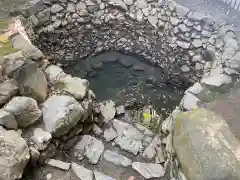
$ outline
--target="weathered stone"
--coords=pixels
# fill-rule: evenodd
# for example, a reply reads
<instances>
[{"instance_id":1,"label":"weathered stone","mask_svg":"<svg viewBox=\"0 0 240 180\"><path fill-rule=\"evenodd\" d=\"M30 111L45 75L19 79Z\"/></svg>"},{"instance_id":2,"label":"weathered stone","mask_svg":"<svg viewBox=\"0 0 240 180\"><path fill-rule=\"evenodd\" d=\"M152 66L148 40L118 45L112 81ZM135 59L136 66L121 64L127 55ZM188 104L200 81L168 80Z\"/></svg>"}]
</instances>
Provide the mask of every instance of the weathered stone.
<instances>
[{"instance_id":1,"label":"weathered stone","mask_svg":"<svg viewBox=\"0 0 240 180\"><path fill-rule=\"evenodd\" d=\"M93 131L95 135L100 136L103 132L101 128L95 124L93 126Z\"/></svg>"},{"instance_id":2,"label":"weathered stone","mask_svg":"<svg viewBox=\"0 0 240 180\"><path fill-rule=\"evenodd\" d=\"M70 165L72 164L68 163L58 160L52 159L50 159L46 161L46 165L47 164L54 167L64 170L69 170L70 169Z\"/></svg>"},{"instance_id":3,"label":"weathered stone","mask_svg":"<svg viewBox=\"0 0 240 180\"><path fill-rule=\"evenodd\" d=\"M165 172L164 168L159 164L144 163L138 162L133 162L132 164L132 168L135 170L145 178L147 179L154 178L158 178L164 176Z\"/></svg>"},{"instance_id":4,"label":"weathered stone","mask_svg":"<svg viewBox=\"0 0 240 180\"><path fill-rule=\"evenodd\" d=\"M142 149L142 145L141 141L139 141L132 139L128 139L130 138L123 136L121 136L115 139L115 143L119 145L121 149L123 149L135 155L137 155L139 151L143 150Z\"/></svg>"},{"instance_id":5,"label":"weathered stone","mask_svg":"<svg viewBox=\"0 0 240 180\"><path fill-rule=\"evenodd\" d=\"M0 125L7 129L17 129L18 127L18 126L17 122L12 114L8 112L1 109L0 112Z\"/></svg>"},{"instance_id":6,"label":"weathered stone","mask_svg":"<svg viewBox=\"0 0 240 180\"><path fill-rule=\"evenodd\" d=\"M204 88L199 82L196 82L195 84L186 90L186 92L189 92L196 95L202 92Z\"/></svg>"},{"instance_id":7,"label":"weathered stone","mask_svg":"<svg viewBox=\"0 0 240 180\"><path fill-rule=\"evenodd\" d=\"M12 38L12 40L13 48L20 49L26 54L26 56L34 60L37 60L44 57L44 54L36 47L35 47L27 37L28 36L22 36L24 35L20 34Z\"/></svg>"},{"instance_id":8,"label":"weathered stone","mask_svg":"<svg viewBox=\"0 0 240 180\"><path fill-rule=\"evenodd\" d=\"M120 165L126 167L131 165L132 163L132 161L124 156L116 152L108 150L107 149L104 153L104 159L116 165Z\"/></svg>"},{"instance_id":9,"label":"weathered stone","mask_svg":"<svg viewBox=\"0 0 240 180\"><path fill-rule=\"evenodd\" d=\"M52 5L51 9L51 13L54 13L55 14L63 10L64 9L61 5L57 4L53 4L55 5Z\"/></svg>"},{"instance_id":10,"label":"weathered stone","mask_svg":"<svg viewBox=\"0 0 240 180\"><path fill-rule=\"evenodd\" d=\"M73 3L69 3L67 6L67 11L70 12L74 13L75 11L76 5Z\"/></svg>"},{"instance_id":11,"label":"weathered stone","mask_svg":"<svg viewBox=\"0 0 240 180\"><path fill-rule=\"evenodd\" d=\"M45 76L42 71L38 68L36 63L34 62L29 62L25 64L20 68L19 68L15 74L14 78L16 82L20 89L20 94L24 96L30 97L34 99L38 102L42 102L46 99L47 95L47 89L48 87L47 82Z\"/></svg>"},{"instance_id":12,"label":"weathered stone","mask_svg":"<svg viewBox=\"0 0 240 180\"><path fill-rule=\"evenodd\" d=\"M121 136L122 135L130 139L141 141L143 138L143 134L141 133L135 128L129 124L118 120L116 119L113 120L113 125L117 132L118 136Z\"/></svg>"},{"instance_id":13,"label":"weathered stone","mask_svg":"<svg viewBox=\"0 0 240 180\"><path fill-rule=\"evenodd\" d=\"M50 142L50 141L52 137L50 133L40 128L36 128L35 130L34 128L33 135L31 138L31 141L35 144L38 150L42 150L46 149L46 148Z\"/></svg>"},{"instance_id":14,"label":"weathered stone","mask_svg":"<svg viewBox=\"0 0 240 180\"><path fill-rule=\"evenodd\" d=\"M106 142L110 141L116 138L117 136L117 135L116 131L112 128L109 128L105 130L104 133L104 138Z\"/></svg>"},{"instance_id":15,"label":"weathered stone","mask_svg":"<svg viewBox=\"0 0 240 180\"><path fill-rule=\"evenodd\" d=\"M212 112L207 110L201 109L197 109L193 111L180 114L176 117L176 123L175 123L173 140L175 149L184 172L188 179L194 179L198 180L207 179L240 179L240 175L239 168L240 170L239 152L237 152L239 145L239 141L235 138L224 119Z\"/></svg>"},{"instance_id":16,"label":"weathered stone","mask_svg":"<svg viewBox=\"0 0 240 180\"><path fill-rule=\"evenodd\" d=\"M147 2L144 0L137 0L135 3L136 7L140 9L148 8L147 7Z\"/></svg>"},{"instance_id":17,"label":"weathered stone","mask_svg":"<svg viewBox=\"0 0 240 180\"><path fill-rule=\"evenodd\" d=\"M42 107L43 115L43 119L45 126L46 129L55 136L58 137L67 133L72 128L76 125L83 116L84 115L84 111L81 105L72 97L64 95L65 96L51 95L43 104L43 109Z\"/></svg>"},{"instance_id":18,"label":"weathered stone","mask_svg":"<svg viewBox=\"0 0 240 180\"><path fill-rule=\"evenodd\" d=\"M99 140L93 137L88 135L84 135L80 141L79 141L75 147L74 151L76 152L75 154L79 153L80 154L86 156L91 164L97 164L100 158L100 157L104 150L104 144Z\"/></svg>"},{"instance_id":19,"label":"weathered stone","mask_svg":"<svg viewBox=\"0 0 240 180\"><path fill-rule=\"evenodd\" d=\"M156 152L157 148L161 145L161 140L159 136L156 136L152 141L150 144L145 150L142 155L144 157L149 159L153 159L157 152L157 150Z\"/></svg>"},{"instance_id":20,"label":"weathered stone","mask_svg":"<svg viewBox=\"0 0 240 180\"><path fill-rule=\"evenodd\" d=\"M119 116L124 114L125 112L125 110L124 105L123 105L116 107L116 116Z\"/></svg>"},{"instance_id":21,"label":"weathered stone","mask_svg":"<svg viewBox=\"0 0 240 180\"><path fill-rule=\"evenodd\" d=\"M190 43L183 41L176 41L176 44L180 47L184 49L188 49L190 47Z\"/></svg>"},{"instance_id":22,"label":"weathered stone","mask_svg":"<svg viewBox=\"0 0 240 180\"><path fill-rule=\"evenodd\" d=\"M184 109L189 110L191 110L197 107L197 103L200 101L196 96L190 93L186 93L182 100L182 104L184 108Z\"/></svg>"},{"instance_id":23,"label":"weathered stone","mask_svg":"<svg viewBox=\"0 0 240 180\"><path fill-rule=\"evenodd\" d=\"M201 47L202 45L202 41L199 39L194 39L192 42L193 46L197 48Z\"/></svg>"},{"instance_id":24,"label":"weathered stone","mask_svg":"<svg viewBox=\"0 0 240 180\"><path fill-rule=\"evenodd\" d=\"M48 9L44 9L44 10L40 12L36 15L38 19L38 25L42 25L46 22L49 21L51 12L50 9L51 8L46 8Z\"/></svg>"},{"instance_id":25,"label":"weathered stone","mask_svg":"<svg viewBox=\"0 0 240 180\"><path fill-rule=\"evenodd\" d=\"M47 67L44 71L44 73L45 73L48 80L51 84L54 84L58 82L62 77L66 76L66 75L61 68L55 65L51 65Z\"/></svg>"},{"instance_id":26,"label":"weathered stone","mask_svg":"<svg viewBox=\"0 0 240 180\"><path fill-rule=\"evenodd\" d=\"M121 0L112 0L108 1L109 4L120 7L121 8L126 11L127 9L127 7L125 3Z\"/></svg>"},{"instance_id":27,"label":"weathered stone","mask_svg":"<svg viewBox=\"0 0 240 180\"><path fill-rule=\"evenodd\" d=\"M114 118L116 111L115 107L115 103L111 100L107 100L109 101L106 101L99 103L100 110L103 117L104 117L104 121L107 122L110 120L112 120Z\"/></svg>"},{"instance_id":28,"label":"weathered stone","mask_svg":"<svg viewBox=\"0 0 240 180\"><path fill-rule=\"evenodd\" d=\"M111 177L106 175L99 172L96 172L95 170L94 175L96 180L117 180Z\"/></svg>"},{"instance_id":29,"label":"weathered stone","mask_svg":"<svg viewBox=\"0 0 240 180\"><path fill-rule=\"evenodd\" d=\"M72 170L75 174L80 180L93 180L93 173L92 171L87 169L82 166L79 165L75 163L71 163L71 168Z\"/></svg>"},{"instance_id":30,"label":"weathered stone","mask_svg":"<svg viewBox=\"0 0 240 180\"><path fill-rule=\"evenodd\" d=\"M10 81L6 81L0 84L0 106L1 106L8 102L10 98L11 99L13 96L18 95L16 94L20 91L19 90L18 86L13 83L13 81L9 80Z\"/></svg>"},{"instance_id":31,"label":"weathered stone","mask_svg":"<svg viewBox=\"0 0 240 180\"><path fill-rule=\"evenodd\" d=\"M10 180L21 179L24 169L28 162L30 158L29 150L26 141L16 132L12 130L8 131L0 127L0 143L1 141L0 152L1 156L0 157L0 179L5 180Z\"/></svg>"},{"instance_id":32,"label":"weathered stone","mask_svg":"<svg viewBox=\"0 0 240 180\"><path fill-rule=\"evenodd\" d=\"M136 123L135 126L142 134L149 136L153 136L154 134L154 133L144 126L140 124Z\"/></svg>"},{"instance_id":33,"label":"weathered stone","mask_svg":"<svg viewBox=\"0 0 240 180\"><path fill-rule=\"evenodd\" d=\"M20 96L16 96L18 97L14 97L9 103L8 102L4 108L4 110L13 114L17 122L20 127L26 127L33 124L41 117L42 113L38 107L37 102L33 99L28 97Z\"/></svg>"},{"instance_id":34,"label":"weathered stone","mask_svg":"<svg viewBox=\"0 0 240 180\"><path fill-rule=\"evenodd\" d=\"M213 74L215 75L211 75L202 79L201 82L203 84L209 85L211 86L220 87L220 86L225 84L229 84L233 81L232 80L231 76L230 76L223 74Z\"/></svg>"},{"instance_id":35,"label":"weathered stone","mask_svg":"<svg viewBox=\"0 0 240 180\"><path fill-rule=\"evenodd\" d=\"M61 78L58 82L56 86L57 86L57 88L68 92L74 96L74 98L81 100L85 97L89 86L89 82L85 79L83 79L76 77L72 77L69 75Z\"/></svg>"},{"instance_id":36,"label":"weathered stone","mask_svg":"<svg viewBox=\"0 0 240 180\"><path fill-rule=\"evenodd\" d=\"M158 20L157 16L148 16L148 20L151 25L155 27L157 27Z\"/></svg>"}]
</instances>

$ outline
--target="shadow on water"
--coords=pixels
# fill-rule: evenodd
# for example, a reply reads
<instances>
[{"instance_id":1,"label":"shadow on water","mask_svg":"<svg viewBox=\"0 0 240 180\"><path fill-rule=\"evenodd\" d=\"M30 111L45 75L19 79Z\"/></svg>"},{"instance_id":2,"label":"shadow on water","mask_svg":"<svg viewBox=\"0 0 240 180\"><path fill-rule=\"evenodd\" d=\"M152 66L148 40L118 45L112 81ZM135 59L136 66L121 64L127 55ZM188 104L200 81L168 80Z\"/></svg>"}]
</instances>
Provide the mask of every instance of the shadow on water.
<instances>
[{"instance_id":1,"label":"shadow on water","mask_svg":"<svg viewBox=\"0 0 240 180\"><path fill-rule=\"evenodd\" d=\"M148 104L152 104L161 115L165 116L172 111L175 106L178 105L182 97L187 86L180 86L169 82L169 78L168 74L164 73L164 70L158 67L145 63L137 57L113 52L107 52L94 57L92 57L65 68L64 71L74 76L88 79L90 83L90 88L95 92L96 96L99 101L110 99L115 100L119 104L124 104L130 101L135 101L139 104L143 105Z\"/></svg>"}]
</instances>

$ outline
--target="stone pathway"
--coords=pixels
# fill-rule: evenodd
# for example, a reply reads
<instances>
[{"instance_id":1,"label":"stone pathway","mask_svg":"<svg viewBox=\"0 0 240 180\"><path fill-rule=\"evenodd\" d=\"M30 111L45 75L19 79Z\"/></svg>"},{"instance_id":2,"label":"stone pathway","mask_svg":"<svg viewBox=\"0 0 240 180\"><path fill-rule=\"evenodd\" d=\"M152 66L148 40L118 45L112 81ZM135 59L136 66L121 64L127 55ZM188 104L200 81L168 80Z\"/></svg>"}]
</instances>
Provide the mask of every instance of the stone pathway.
<instances>
[{"instance_id":1,"label":"stone pathway","mask_svg":"<svg viewBox=\"0 0 240 180\"><path fill-rule=\"evenodd\" d=\"M169 179L168 174L164 168L164 160L159 163L155 163L157 158L157 150L161 145L161 140L158 134L157 137L153 132L140 124L136 123L127 115L123 115L117 119L111 119L96 131L92 131L89 135L83 135L79 136L79 141L68 151L64 152L66 159L61 155L47 161L47 163L42 167L38 169L34 173L33 177L25 177L22 179L26 180L34 178L34 180L52 179L57 180L63 179L100 180L127 180L131 176L136 177L136 180L150 179ZM93 128L96 129L97 125Z\"/></svg>"}]
</instances>

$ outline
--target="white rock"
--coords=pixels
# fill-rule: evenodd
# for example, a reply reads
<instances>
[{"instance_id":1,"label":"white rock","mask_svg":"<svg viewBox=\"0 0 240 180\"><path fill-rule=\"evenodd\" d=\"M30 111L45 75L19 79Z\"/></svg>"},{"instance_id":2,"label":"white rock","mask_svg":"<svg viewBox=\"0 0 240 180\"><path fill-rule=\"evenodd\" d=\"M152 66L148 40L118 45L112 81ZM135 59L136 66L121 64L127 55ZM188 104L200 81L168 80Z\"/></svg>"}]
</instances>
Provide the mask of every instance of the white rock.
<instances>
[{"instance_id":1,"label":"white rock","mask_svg":"<svg viewBox=\"0 0 240 180\"><path fill-rule=\"evenodd\" d=\"M74 96L74 98L81 100L85 97L86 94L89 87L89 83L86 79L82 79L77 77L72 77L69 75L67 76L65 76L59 80L59 86L57 86L57 88L68 92Z\"/></svg>"},{"instance_id":2,"label":"white rock","mask_svg":"<svg viewBox=\"0 0 240 180\"><path fill-rule=\"evenodd\" d=\"M172 119L171 115L163 121L161 125L162 132L167 133L172 131Z\"/></svg>"},{"instance_id":3,"label":"white rock","mask_svg":"<svg viewBox=\"0 0 240 180\"><path fill-rule=\"evenodd\" d=\"M40 128L36 128L35 130L34 128L33 135L31 138L32 142L36 144L34 145L36 145L38 150L43 150L47 148L48 144L49 144L52 137L50 133Z\"/></svg>"},{"instance_id":4,"label":"white rock","mask_svg":"<svg viewBox=\"0 0 240 180\"><path fill-rule=\"evenodd\" d=\"M61 5L57 4L53 4L55 5L52 5L51 10L51 12L55 14L63 10L64 9Z\"/></svg>"},{"instance_id":5,"label":"white rock","mask_svg":"<svg viewBox=\"0 0 240 180\"><path fill-rule=\"evenodd\" d=\"M116 107L116 114L117 116L122 115L126 112L125 111L124 105L123 105Z\"/></svg>"},{"instance_id":6,"label":"white rock","mask_svg":"<svg viewBox=\"0 0 240 180\"><path fill-rule=\"evenodd\" d=\"M120 165L126 167L131 165L132 163L132 161L124 156L116 152L108 150L107 149L104 153L104 159L116 165Z\"/></svg>"},{"instance_id":7,"label":"white rock","mask_svg":"<svg viewBox=\"0 0 240 180\"><path fill-rule=\"evenodd\" d=\"M93 172L91 170L87 169L82 166L79 165L75 163L71 163L71 168L77 177L81 180L93 180Z\"/></svg>"},{"instance_id":8,"label":"white rock","mask_svg":"<svg viewBox=\"0 0 240 180\"><path fill-rule=\"evenodd\" d=\"M164 176L165 172L164 168L159 164L143 163L139 162L136 162L132 163L132 168L135 170L145 178L147 179L154 178L158 178Z\"/></svg>"},{"instance_id":9,"label":"white rock","mask_svg":"<svg viewBox=\"0 0 240 180\"><path fill-rule=\"evenodd\" d=\"M103 117L104 117L104 121L107 122L110 120L112 120L114 118L116 111L115 107L115 103L111 100L107 100L109 101L106 101L99 103L100 110Z\"/></svg>"},{"instance_id":10,"label":"white rock","mask_svg":"<svg viewBox=\"0 0 240 180\"><path fill-rule=\"evenodd\" d=\"M144 0L137 0L135 3L135 6L136 4L137 8L142 9L147 8L148 5L146 1Z\"/></svg>"},{"instance_id":11,"label":"white rock","mask_svg":"<svg viewBox=\"0 0 240 180\"><path fill-rule=\"evenodd\" d=\"M82 155L86 156L91 164L97 164L100 158L100 157L104 150L104 144L99 140L93 137L88 135L84 135L80 141L79 141L75 147L75 152L79 152Z\"/></svg>"},{"instance_id":12,"label":"white rock","mask_svg":"<svg viewBox=\"0 0 240 180\"><path fill-rule=\"evenodd\" d=\"M141 141L137 141L137 140L130 139L124 136L121 136L115 139L115 143L119 145L121 149L123 149L135 155L137 155L139 151L141 151L143 146L142 145Z\"/></svg>"},{"instance_id":13,"label":"white rock","mask_svg":"<svg viewBox=\"0 0 240 180\"><path fill-rule=\"evenodd\" d=\"M151 25L155 27L157 26L158 20L157 16L148 16L148 20Z\"/></svg>"},{"instance_id":14,"label":"white rock","mask_svg":"<svg viewBox=\"0 0 240 180\"><path fill-rule=\"evenodd\" d=\"M84 110L80 104L72 97L64 95L65 96L51 95L43 104L43 109L42 107L43 115L43 119L45 126L46 130L53 134L54 136L58 137L65 134L78 123L78 122L84 115Z\"/></svg>"},{"instance_id":15,"label":"white rock","mask_svg":"<svg viewBox=\"0 0 240 180\"><path fill-rule=\"evenodd\" d=\"M149 12L148 8L144 8L143 10L142 8L142 11L145 17L146 15L146 17L149 16L150 13Z\"/></svg>"},{"instance_id":16,"label":"white rock","mask_svg":"<svg viewBox=\"0 0 240 180\"><path fill-rule=\"evenodd\" d=\"M69 3L67 6L67 11L70 12L74 13L75 11L76 5L73 3Z\"/></svg>"},{"instance_id":17,"label":"white rock","mask_svg":"<svg viewBox=\"0 0 240 180\"><path fill-rule=\"evenodd\" d=\"M200 101L197 97L190 93L188 93L183 97L182 104L183 102L183 106L186 110L190 110L189 111L197 107L197 102Z\"/></svg>"},{"instance_id":18,"label":"white rock","mask_svg":"<svg viewBox=\"0 0 240 180\"><path fill-rule=\"evenodd\" d=\"M152 141L149 146L144 150L146 151L144 151L142 156L149 159L153 159L157 152L158 151L156 151L159 146L161 145L161 141L160 136L156 136Z\"/></svg>"},{"instance_id":19,"label":"white rock","mask_svg":"<svg viewBox=\"0 0 240 180\"><path fill-rule=\"evenodd\" d=\"M99 172L96 172L95 170L94 175L96 180L117 180L113 178Z\"/></svg>"},{"instance_id":20,"label":"white rock","mask_svg":"<svg viewBox=\"0 0 240 180\"><path fill-rule=\"evenodd\" d=\"M53 159L49 159L46 161L46 165L47 164L54 167L64 170L69 170L70 169L70 165L72 164L68 163L58 160Z\"/></svg>"},{"instance_id":21,"label":"white rock","mask_svg":"<svg viewBox=\"0 0 240 180\"><path fill-rule=\"evenodd\" d=\"M92 130L94 133L95 134L98 136L102 134L104 132L102 130L98 125L94 124L93 126L93 130Z\"/></svg>"},{"instance_id":22,"label":"white rock","mask_svg":"<svg viewBox=\"0 0 240 180\"><path fill-rule=\"evenodd\" d=\"M232 80L231 76L230 76L223 74L216 74L209 76L202 79L201 82L202 84L211 85L209 86L214 86L218 87L225 84L229 84L233 81Z\"/></svg>"},{"instance_id":23,"label":"white rock","mask_svg":"<svg viewBox=\"0 0 240 180\"><path fill-rule=\"evenodd\" d=\"M181 68L182 71L185 72L189 72L190 70L190 69L187 65L183 65Z\"/></svg>"},{"instance_id":24,"label":"white rock","mask_svg":"<svg viewBox=\"0 0 240 180\"><path fill-rule=\"evenodd\" d=\"M139 10L141 9L137 10L136 17L137 21L142 22L143 20L143 14L141 10Z\"/></svg>"},{"instance_id":25,"label":"white rock","mask_svg":"<svg viewBox=\"0 0 240 180\"><path fill-rule=\"evenodd\" d=\"M194 47L198 48L202 46L202 41L199 39L194 39L192 43Z\"/></svg>"},{"instance_id":26,"label":"white rock","mask_svg":"<svg viewBox=\"0 0 240 180\"><path fill-rule=\"evenodd\" d=\"M180 40L176 41L177 45L180 47L184 49L188 49L190 47L190 43L183 41L178 41Z\"/></svg>"},{"instance_id":27,"label":"white rock","mask_svg":"<svg viewBox=\"0 0 240 180\"><path fill-rule=\"evenodd\" d=\"M113 125L117 132L118 136L121 136L122 135L128 138L129 139L131 139L141 141L143 138L143 134L134 127L129 124L116 119L113 120Z\"/></svg>"},{"instance_id":28,"label":"white rock","mask_svg":"<svg viewBox=\"0 0 240 180\"><path fill-rule=\"evenodd\" d=\"M52 178L52 174L50 173L49 172L46 176L46 179L49 180Z\"/></svg>"},{"instance_id":29,"label":"white rock","mask_svg":"<svg viewBox=\"0 0 240 180\"><path fill-rule=\"evenodd\" d=\"M1 109L0 112L0 125L4 127L4 128L11 129L17 129L18 127L18 126L17 122L12 114L8 112Z\"/></svg>"},{"instance_id":30,"label":"white rock","mask_svg":"<svg viewBox=\"0 0 240 180\"><path fill-rule=\"evenodd\" d=\"M125 3L121 0L109 0L108 3L114 5L114 6L118 6L125 10L127 10L128 9Z\"/></svg>"},{"instance_id":31,"label":"white rock","mask_svg":"<svg viewBox=\"0 0 240 180\"><path fill-rule=\"evenodd\" d=\"M135 126L139 131L145 135L149 136L153 136L154 134L154 133L144 126L140 124L136 123Z\"/></svg>"},{"instance_id":32,"label":"white rock","mask_svg":"<svg viewBox=\"0 0 240 180\"><path fill-rule=\"evenodd\" d=\"M186 92L189 92L196 95L200 93L204 90L204 87L198 82L195 83L195 84L186 90Z\"/></svg>"},{"instance_id":33,"label":"white rock","mask_svg":"<svg viewBox=\"0 0 240 180\"><path fill-rule=\"evenodd\" d=\"M127 4L125 5L130 5L128 6L133 5L134 1L133 3L133 0L125 0L123 1Z\"/></svg>"},{"instance_id":34,"label":"white rock","mask_svg":"<svg viewBox=\"0 0 240 180\"><path fill-rule=\"evenodd\" d=\"M44 71L45 74L48 80L51 84L54 84L60 80L60 78L64 77L66 75L63 70L59 67L55 65L51 65L47 67Z\"/></svg>"},{"instance_id":35,"label":"white rock","mask_svg":"<svg viewBox=\"0 0 240 180\"><path fill-rule=\"evenodd\" d=\"M4 108L4 110L13 114L17 122L20 127L26 127L33 124L41 117L42 113L38 108L37 102L33 99L28 97L20 96L16 96L18 97L14 97L9 103L8 102Z\"/></svg>"},{"instance_id":36,"label":"white rock","mask_svg":"<svg viewBox=\"0 0 240 180\"><path fill-rule=\"evenodd\" d=\"M117 135L116 131L112 128L109 128L105 130L104 133L104 138L106 141L107 142L108 142L116 138L117 136Z\"/></svg>"}]
</instances>

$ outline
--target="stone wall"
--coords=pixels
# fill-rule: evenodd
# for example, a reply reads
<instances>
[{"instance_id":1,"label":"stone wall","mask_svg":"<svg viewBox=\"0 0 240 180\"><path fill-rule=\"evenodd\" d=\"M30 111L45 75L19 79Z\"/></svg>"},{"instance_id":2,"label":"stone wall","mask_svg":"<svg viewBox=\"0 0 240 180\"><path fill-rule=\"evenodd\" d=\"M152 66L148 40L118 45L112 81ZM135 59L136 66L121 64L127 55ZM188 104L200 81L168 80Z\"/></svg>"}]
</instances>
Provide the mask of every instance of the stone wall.
<instances>
[{"instance_id":1,"label":"stone wall","mask_svg":"<svg viewBox=\"0 0 240 180\"><path fill-rule=\"evenodd\" d=\"M47 0L49 1L38 0L33 4L22 12L30 21L33 26L37 35L36 45L45 53L52 56L63 64L68 64L74 60L78 60L105 51L113 50L128 53L140 55L148 61L165 69L168 74L175 76L183 75L192 82L199 80L205 73L220 74L225 77L223 79L232 79L227 75L237 74L238 65L239 35L227 24L217 24L209 17L190 10L172 1L166 1L127 0L123 1L119 0L99 1L90 0L86 1L70 0Z\"/></svg>"}]
</instances>

